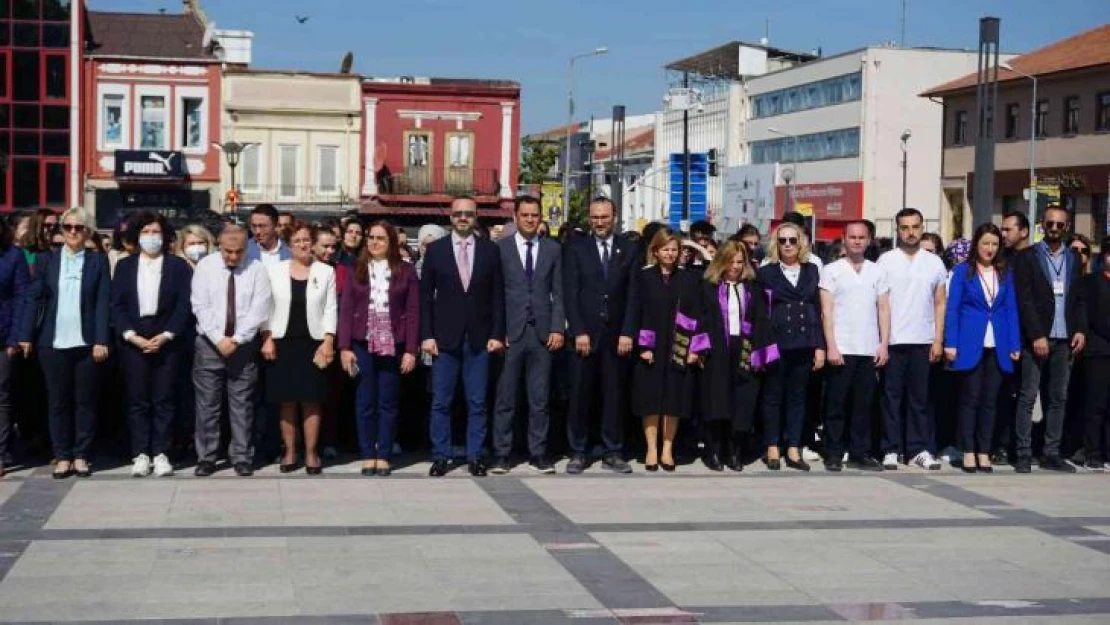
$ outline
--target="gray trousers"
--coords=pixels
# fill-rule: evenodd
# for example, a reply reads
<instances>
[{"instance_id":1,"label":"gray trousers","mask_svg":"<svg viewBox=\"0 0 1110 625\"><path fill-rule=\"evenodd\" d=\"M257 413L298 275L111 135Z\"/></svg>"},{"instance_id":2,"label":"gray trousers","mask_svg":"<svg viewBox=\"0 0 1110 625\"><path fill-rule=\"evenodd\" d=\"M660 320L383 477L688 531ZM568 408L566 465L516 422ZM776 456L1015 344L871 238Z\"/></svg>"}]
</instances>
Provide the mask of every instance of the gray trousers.
<instances>
[{"instance_id":1,"label":"gray trousers","mask_svg":"<svg viewBox=\"0 0 1110 625\"><path fill-rule=\"evenodd\" d=\"M258 378L258 343L254 341L241 345L229 359L223 358L213 344L203 336L196 339L193 370L196 404L196 420L195 443L198 460L216 462L220 438L220 419L224 394L226 389L231 433L228 455L232 463L251 463L254 455L252 437L255 389Z\"/></svg>"},{"instance_id":2,"label":"gray trousers","mask_svg":"<svg viewBox=\"0 0 1110 625\"><path fill-rule=\"evenodd\" d=\"M547 335L541 336L534 326L527 326L519 341L510 344L506 353L498 386L493 429L493 446L496 457L509 457L512 448L513 436L513 424L518 394L518 387L522 374L525 378L529 411L528 420L528 439L530 455L540 457L545 455L549 424L549 393L552 355L546 347Z\"/></svg>"},{"instance_id":3,"label":"gray trousers","mask_svg":"<svg viewBox=\"0 0 1110 625\"><path fill-rule=\"evenodd\" d=\"M1021 381L1015 427L1015 434L1017 455L1029 457L1031 453L1032 416L1038 393L1043 389L1042 404L1044 411L1045 428L1044 457L1056 457L1060 456L1060 444L1062 439L1071 366L1071 348L1068 340L1049 339L1049 357L1044 360L1035 358L1030 348L1023 348L1021 362Z\"/></svg>"}]
</instances>

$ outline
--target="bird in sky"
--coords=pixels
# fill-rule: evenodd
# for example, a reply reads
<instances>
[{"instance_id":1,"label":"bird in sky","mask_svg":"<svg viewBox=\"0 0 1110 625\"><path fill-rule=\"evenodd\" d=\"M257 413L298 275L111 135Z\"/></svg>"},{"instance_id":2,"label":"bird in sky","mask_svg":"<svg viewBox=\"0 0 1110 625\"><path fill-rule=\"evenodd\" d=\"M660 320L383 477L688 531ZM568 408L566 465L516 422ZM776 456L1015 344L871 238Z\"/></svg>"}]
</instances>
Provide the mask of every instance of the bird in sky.
<instances>
[{"instance_id":1,"label":"bird in sky","mask_svg":"<svg viewBox=\"0 0 1110 625\"><path fill-rule=\"evenodd\" d=\"M296 20L299 24L305 24L310 18L310 16L305 16L303 17L298 15L294 15Z\"/></svg>"}]
</instances>

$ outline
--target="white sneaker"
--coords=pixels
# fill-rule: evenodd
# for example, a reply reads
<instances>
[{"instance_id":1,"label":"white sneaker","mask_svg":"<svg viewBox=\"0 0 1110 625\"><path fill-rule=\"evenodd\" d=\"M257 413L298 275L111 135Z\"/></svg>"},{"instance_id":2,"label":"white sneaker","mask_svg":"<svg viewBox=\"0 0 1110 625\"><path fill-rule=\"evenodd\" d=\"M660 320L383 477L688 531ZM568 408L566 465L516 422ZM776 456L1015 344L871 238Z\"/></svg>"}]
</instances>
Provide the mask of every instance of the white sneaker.
<instances>
[{"instance_id":1,"label":"white sneaker","mask_svg":"<svg viewBox=\"0 0 1110 625\"><path fill-rule=\"evenodd\" d=\"M174 470L171 462L170 462L165 454L160 454L154 458L154 474L159 477L166 477L174 475Z\"/></svg>"},{"instance_id":2,"label":"white sneaker","mask_svg":"<svg viewBox=\"0 0 1110 625\"><path fill-rule=\"evenodd\" d=\"M884 470L897 470L899 462L898 461L898 453L886 453L882 462Z\"/></svg>"},{"instance_id":3,"label":"white sneaker","mask_svg":"<svg viewBox=\"0 0 1110 625\"><path fill-rule=\"evenodd\" d=\"M133 466L130 474L134 477L145 477L151 473L151 459L145 454L138 454L133 460Z\"/></svg>"},{"instance_id":4,"label":"white sneaker","mask_svg":"<svg viewBox=\"0 0 1110 625\"><path fill-rule=\"evenodd\" d=\"M941 469L941 463L934 458L930 452L926 451L922 451L912 459L911 463L923 469L934 471Z\"/></svg>"},{"instance_id":5,"label":"white sneaker","mask_svg":"<svg viewBox=\"0 0 1110 625\"><path fill-rule=\"evenodd\" d=\"M808 462L817 462L822 460L822 457L817 453L813 451L808 447L804 447L802 450L802 459Z\"/></svg>"}]
</instances>

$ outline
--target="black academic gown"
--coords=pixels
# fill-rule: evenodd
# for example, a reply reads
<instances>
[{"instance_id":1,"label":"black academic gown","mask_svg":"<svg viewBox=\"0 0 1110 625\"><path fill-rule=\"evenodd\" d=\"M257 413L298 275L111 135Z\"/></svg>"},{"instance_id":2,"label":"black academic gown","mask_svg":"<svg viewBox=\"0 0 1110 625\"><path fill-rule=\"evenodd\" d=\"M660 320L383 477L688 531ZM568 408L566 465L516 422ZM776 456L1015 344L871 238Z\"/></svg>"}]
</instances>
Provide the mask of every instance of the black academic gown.
<instances>
[{"instance_id":1,"label":"black academic gown","mask_svg":"<svg viewBox=\"0 0 1110 625\"><path fill-rule=\"evenodd\" d=\"M677 365L673 359L677 333L689 341L688 349L697 352L707 347L707 336L701 327L702 301L699 289L700 273L693 270L678 268L665 282L659 266L653 265L634 272L631 280L626 318L626 336L631 336L635 342L631 409L638 416L665 415L683 418L690 416L694 381L694 376L689 365ZM643 360L642 353L652 351L654 358L652 365ZM684 326L676 332L676 323Z\"/></svg>"},{"instance_id":2,"label":"black academic gown","mask_svg":"<svg viewBox=\"0 0 1110 625\"><path fill-rule=\"evenodd\" d=\"M757 280L742 282L745 304L742 314L744 325L741 338L731 337L726 325L727 311L727 295L722 292L720 285L703 280L701 287L703 317L711 348L705 358L701 381L702 417L708 421L731 421L733 432L748 432L752 430L763 370L768 364L778 359L778 351L771 332L765 292Z\"/></svg>"}]
</instances>

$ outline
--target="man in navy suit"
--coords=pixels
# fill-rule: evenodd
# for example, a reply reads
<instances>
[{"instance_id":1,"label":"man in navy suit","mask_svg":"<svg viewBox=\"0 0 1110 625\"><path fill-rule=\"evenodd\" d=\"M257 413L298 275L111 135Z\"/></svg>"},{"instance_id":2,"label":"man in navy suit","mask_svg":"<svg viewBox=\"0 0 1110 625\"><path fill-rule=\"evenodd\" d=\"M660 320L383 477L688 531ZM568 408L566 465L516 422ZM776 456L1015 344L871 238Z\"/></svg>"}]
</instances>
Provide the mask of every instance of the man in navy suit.
<instances>
[{"instance_id":1,"label":"man in navy suit","mask_svg":"<svg viewBox=\"0 0 1110 625\"><path fill-rule=\"evenodd\" d=\"M503 351L505 331L503 281L499 251L493 243L475 236L473 229L477 219L477 205L472 198L460 197L453 201L451 207L452 234L429 245L426 251L421 284L421 326L422 350L435 359L432 368L433 397L430 418L430 431L434 457L430 475L439 478L450 470L451 430L451 408L458 379L461 372L468 416L467 437L467 459L471 475L479 477L488 474L483 457L483 447L486 434L486 401L489 354Z\"/></svg>"},{"instance_id":2,"label":"man in navy suit","mask_svg":"<svg viewBox=\"0 0 1110 625\"><path fill-rule=\"evenodd\" d=\"M603 467L618 473L630 473L632 468L623 460L623 393L626 387L626 356L632 351L633 341L629 332L622 332L631 269L642 264L636 253L637 246L626 239L614 237L615 206L608 198L596 198L589 205L590 235L569 242L564 253L565 303L569 334L574 340L575 357L572 363L572 394L568 414L568 442L572 457L566 469L569 474L579 474L586 468L589 431L589 413L596 381L600 378L602 397L601 433L604 450Z\"/></svg>"}]
</instances>

